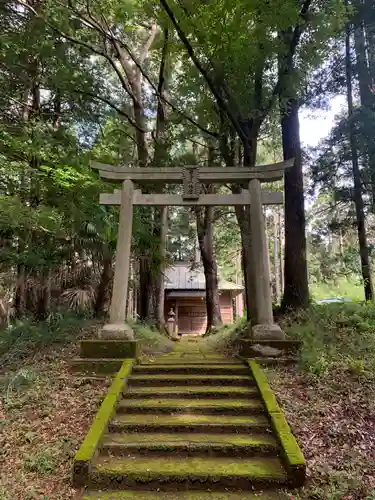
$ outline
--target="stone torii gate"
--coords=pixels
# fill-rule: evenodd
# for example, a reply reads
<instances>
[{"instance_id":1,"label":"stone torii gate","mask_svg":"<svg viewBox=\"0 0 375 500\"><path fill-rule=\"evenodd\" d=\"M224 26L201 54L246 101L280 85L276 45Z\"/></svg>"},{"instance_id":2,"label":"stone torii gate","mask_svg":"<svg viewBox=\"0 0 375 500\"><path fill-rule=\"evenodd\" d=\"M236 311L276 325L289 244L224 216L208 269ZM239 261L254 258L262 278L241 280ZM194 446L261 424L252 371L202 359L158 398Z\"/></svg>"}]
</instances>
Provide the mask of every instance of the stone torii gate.
<instances>
[{"instance_id":1,"label":"stone torii gate","mask_svg":"<svg viewBox=\"0 0 375 500\"><path fill-rule=\"evenodd\" d=\"M134 336L131 328L126 322L126 304L127 300L132 232L133 206L141 205L164 206L224 206L249 205L252 237L251 262L254 279L254 296L257 324L253 328L253 337L283 338L284 334L278 326L274 325L267 244L262 205L283 204L283 193L265 191L261 189L261 183L278 181L282 179L286 168L293 166L294 159L279 163L254 167L205 167L189 166L166 168L129 168L104 164L91 161L91 167L99 171L100 177L110 182L117 183L122 182L122 189L100 195L100 203L106 205L120 205L120 213L114 279L110 310L110 319L108 324L104 326L100 334L100 338L125 339L132 340ZM238 194L201 194L201 184L215 184L213 183L242 185L242 191ZM134 188L135 184L141 187L146 185L159 189L167 184L183 184L183 194L145 194L139 189Z\"/></svg>"}]
</instances>

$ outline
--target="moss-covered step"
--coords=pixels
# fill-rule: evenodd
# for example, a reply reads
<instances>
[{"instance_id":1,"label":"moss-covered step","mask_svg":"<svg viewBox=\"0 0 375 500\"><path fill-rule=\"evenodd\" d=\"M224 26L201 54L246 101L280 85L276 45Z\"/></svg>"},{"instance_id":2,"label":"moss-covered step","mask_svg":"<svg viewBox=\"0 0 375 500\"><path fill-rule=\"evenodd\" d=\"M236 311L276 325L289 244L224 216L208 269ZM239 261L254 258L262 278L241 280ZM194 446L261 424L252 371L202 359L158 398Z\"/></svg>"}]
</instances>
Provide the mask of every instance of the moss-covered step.
<instances>
[{"instance_id":1,"label":"moss-covered step","mask_svg":"<svg viewBox=\"0 0 375 500\"><path fill-rule=\"evenodd\" d=\"M135 487L153 489L174 490L183 487L193 490L205 489L222 490L227 487L251 490L257 487L273 487L287 483L287 476L279 458L264 457L244 458L235 461L232 457L179 457L174 454L170 456L145 457L139 456L131 460L126 457L115 457L99 456L94 463L90 476L90 487L94 486L116 488Z\"/></svg>"},{"instance_id":2,"label":"moss-covered step","mask_svg":"<svg viewBox=\"0 0 375 500\"><path fill-rule=\"evenodd\" d=\"M288 474L290 485L296 487L302 486L306 478L306 463L301 449L289 426L284 414L278 403L275 395L269 385L266 375L260 366L253 360L248 360L249 365L255 380L269 420L274 435L279 445L280 451L280 457Z\"/></svg>"},{"instance_id":3,"label":"moss-covered step","mask_svg":"<svg viewBox=\"0 0 375 500\"><path fill-rule=\"evenodd\" d=\"M200 413L212 414L219 413L223 415L241 414L243 415L262 414L264 410L263 402L259 399L252 400L247 398L208 399L196 398L173 399L157 398L149 399L125 399L119 402L117 409L117 413L164 413L187 412L195 414Z\"/></svg>"},{"instance_id":4,"label":"moss-covered step","mask_svg":"<svg viewBox=\"0 0 375 500\"><path fill-rule=\"evenodd\" d=\"M98 374L116 374L121 367L123 360L115 358L116 359L101 359L74 358L69 361L70 369L73 373Z\"/></svg>"},{"instance_id":5,"label":"moss-covered step","mask_svg":"<svg viewBox=\"0 0 375 500\"><path fill-rule=\"evenodd\" d=\"M244 364L242 360L229 359L225 358L203 358L202 356L188 357L172 356L172 354L168 355L151 359L146 357L141 358L139 361L140 365L148 365L152 364L163 365L176 365L174 364L183 365L196 365L209 364L222 365L239 366L243 366Z\"/></svg>"},{"instance_id":6,"label":"moss-covered step","mask_svg":"<svg viewBox=\"0 0 375 500\"><path fill-rule=\"evenodd\" d=\"M155 375L147 374L139 374L130 376L130 385L133 386L149 385L147 386L186 385L206 385L229 386L249 386L254 385L254 381L251 376L235 375L202 375L180 374L159 374Z\"/></svg>"},{"instance_id":7,"label":"moss-covered step","mask_svg":"<svg viewBox=\"0 0 375 500\"><path fill-rule=\"evenodd\" d=\"M262 415L253 415L249 416L235 415L230 416L195 414L180 412L172 415L138 414L117 414L108 425L108 431L114 433L139 431L140 432L177 432L181 433L198 432L210 434L223 432L230 433L246 433L250 432L263 433L270 433L271 431L268 419Z\"/></svg>"},{"instance_id":8,"label":"moss-covered step","mask_svg":"<svg viewBox=\"0 0 375 500\"><path fill-rule=\"evenodd\" d=\"M287 500L291 498L284 493L272 492L257 492L253 493L245 492L236 492L227 490L224 492L214 491L216 492L202 491L171 492L143 491L138 490L116 491L89 491L85 493L82 500L164 500L258 500Z\"/></svg>"},{"instance_id":9,"label":"moss-covered step","mask_svg":"<svg viewBox=\"0 0 375 500\"><path fill-rule=\"evenodd\" d=\"M82 340L80 343L80 354L82 358L118 358L122 359L131 358L137 358L138 354L138 345L137 341L109 340L91 339L93 340Z\"/></svg>"},{"instance_id":10,"label":"moss-covered step","mask_svg":"<svg viewBox=\"0 0 375 500\"><path fill-rule=\"evenodd\" d=\"M178 453L178 457L191 455L198 456L202 456L206 455L215 456L266 456L271 455L276 456L278 453L278 446L272 435L262 434L221 434L187 433L183 434L173 433L136 433L107 434L101 444L101 453L113 456L123 456L146 455L169 452L172 453Z\"/></svg>"},{"instance_id":11,"label":"moss-covered step","mask_svg":"<svg viewBox=\"0 0 375 500\"><path fill-rule=\"evenodd\" d=\"M260 396L258 390L255 386L253 387L207 386L172 386L158 387L141 386L128 388L124 393L124 398L137 398L141 397L146 398L155 398L159 397L170 398L198 397L211 398L234 397L241 397L256 398Z\"/></svg>"},{"instance_id":12,"label":"moss-covered step","mask_svg":"<svg viewBox=\"0 0 375 500\"><path fill-rule=\"evenodd\" d=\"M249 375L249 367L241 364L236 365L203 363L199 365L189 364L175 364L171 365L161 364L146 364L137 366L134 371L135 374L185 374L206 374L239 375Z\"/></svg>"}]
</instances>

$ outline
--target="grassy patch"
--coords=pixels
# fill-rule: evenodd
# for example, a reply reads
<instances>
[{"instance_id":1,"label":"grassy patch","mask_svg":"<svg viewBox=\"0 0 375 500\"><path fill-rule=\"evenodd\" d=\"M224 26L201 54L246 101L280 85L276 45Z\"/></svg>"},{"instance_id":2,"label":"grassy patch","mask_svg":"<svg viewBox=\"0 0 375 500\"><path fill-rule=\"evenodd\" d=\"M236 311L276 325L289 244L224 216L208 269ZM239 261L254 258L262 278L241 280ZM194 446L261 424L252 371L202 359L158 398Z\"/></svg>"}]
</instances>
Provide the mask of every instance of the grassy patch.
<instances>
[{"instance_id":1,"label":"grassy patch","mask_svg":"<svg viewBox=\"0 0 375 500\"><path fill-rule=\"evenodd\" d=\"M297 367L283 367L267 368L269 380L286 415L289 424L302 447L307 467L307 483L302 489L292 493L290 497L295 500L334 500L353 499L364 500L372 499L375 489L375 469L373 459L375 452L375 413L374 402L375 394L373 384L370 380L343 376L338 372L333 372L326 376L318 377L301 372Z\"/></svg>"},{"instance_id":2,"label":"grassy patch","mask_svg":"<svg viewBox=\"0 0 375 500\"><path fill-rule=\"evenodd\" d=\"M20 361L28 357L34 353L51 345L66 344L74 340L82 333L82 329L92 324L87 317L73 313L67 313L65 314L51 314L46 321L40 322L27 318L16 321L11 327L0 329L0 366L18 365Z\"/></svg>"},{"instance_id":3,"label":"grassy patch","mask_svg":"<svg viewBox=\"0 0 375 500\"><path fill-rule=\"evenodd\" d=\"M174 342L169 339L166 334L162 334L155 328L149 326L143 323L135 322L131 323L136 339L139 343L142 354L160 354L170 352L172 351L174 346Z\"/></svg>"},{"instance_id":4,"label":"grassy patch","mask_svg":"<svg viewBox=\"0 0 375 500\"><path fill-rule=\"evenodd\" d=\"M77 492L71 485L71 473L74 454L82 441L105 393L108 385L108 381L89 381L80 379L70 374L67 370L66 359L70 358L77 349L77 342L70 344L46 347L22 360L23 367L17 370L5 372L1 380L0 395L0 500L23 499L67 500L76 498Z\"/></svg>"},{"instance_id":5,"label":"grassy patch","mask_svg":"<svg viewBox=\"0 0 375 500\"><path fill-rule=\"evenodd\" d=\"M26 455L24 459L24 467L26 471L39 473L40 474L50 473L54 471L55 467L54 459L50 451L44 451L34 455L35 454L30 455Z\"/></svg>"},{"instance_id":6,"label":"grassy patch","mask_svg":"<svg viewBox=\"0 0 375 500\"><path fill-rule=\"evenodd\" d=\"M329 282L314 283L310 284L310 291L311 295L315 300L324 299L332 297L338 297L349 298L355 300L364 300L364 292L363 285L359 279L349 279L343 277L335 281Z\"/></svg>"},{"instance_id":7,"label":"grassy patch","mask_svg":"<svg viewBox=\"0 0 375 500\"><path fill-rule=\"evenodd\" d=\"M248 337L249 324L242 318L232 324L222 325L221 327L213 329L210 334L202 338L201 343L206 344L207 348L224 354L229 353L234 353L234 342L238 339L244 337L244 338Z\"/></svg>"},{"instance_id":8,"label":"grassy patch","mask_svg":"<svg viewBox=\"0 0 375 500\"><path fill-rule=\"evenodd\" d=\"M373 304L348 303L344 304L314 305L309 310L300 312L284 318L280 323L281 327L285 330L289 337L302 341L302 347L300 355L300 366L302 370L318 377L327 375L337 371L344 372L348 376L371 378L375 377L375 308Z\"/></svg>"}]
</instances>

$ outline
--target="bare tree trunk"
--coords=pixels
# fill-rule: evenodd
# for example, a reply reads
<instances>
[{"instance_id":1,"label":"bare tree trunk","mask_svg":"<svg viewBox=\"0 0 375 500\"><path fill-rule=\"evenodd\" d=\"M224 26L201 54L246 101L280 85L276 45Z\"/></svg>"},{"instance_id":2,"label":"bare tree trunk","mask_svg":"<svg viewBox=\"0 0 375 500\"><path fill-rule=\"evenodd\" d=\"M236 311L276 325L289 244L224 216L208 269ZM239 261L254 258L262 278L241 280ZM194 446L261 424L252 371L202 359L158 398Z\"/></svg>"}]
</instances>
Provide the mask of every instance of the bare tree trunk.
<instances>
[{"instance_id":1,"label":"bare tree trunk","mask_svg":"<svg viewBox=\"0 0 375 500\"><path fill-rule=\"evenodd\" d=\"M274 253L273 257L275 286L275 295L276 303L279 304L281 299L281 294L280 271L280 259L279 236L279 215L276 209L273 213L273 233Z\"/></svg>"},{"instance_id":2,"label":"bare tree trunk","mask_svg":"<svg viewBox=\"0 0 375 500\"><path fill-rule=\"evenodd\" d=\"M218 288L218 272L216 260L214 253L213 242L213 207L209 206L204 208L204 215L199 207L196 209L197 233L204 271L206 284L206 299L207 321L206 333L210 332L215 327L220 326L222 322L220 306L220 298Z\"/></svg>"},{"instance_id":3,"label":"bare tree trunk","mask_svg":"<svg viewBox=\"0 0 375 500\"><path fill-rule=\"evenodd\" d=\"M168 98L169 83L170 79L169 62L169 34L168 29L164 29L164 41L160 66L159 73L158 94L161 96L158 101L155 141L154 162L155 166L160 167L165 166L168 162L170 148L168 143L167 130L167 107L164 99ZM168 207L162 207L156 211L155 218L158 226L157 235L159 239L159 256L160 254L159 266L155 280L155 298L156 304L155 311L157 328L162 332L166 327L165 322L164 309L165 289L164 282L165 278L164 274L166 263L166 252L168 225Z\"/></svg>"},{"instance_id":4,"label":"bare tree trunk","mask_svg":"<svg viewBox=\"0 0 375 500\"><path fill-rule=\"evenodd\" d=\"M358 77L361 105L364 111L363 118L366 116L367 120L371 119L375 102L375 96L372 92L372 82L369 65L369 60L366 48L365 27L363 16L364 16L364 11L360 4L358 7L357 15L355 19L354 36L356 59L356 64ZM372 211L375 212L375 147L373 135L371 133L365 136L367 151L369 174L371 181L372 205Z\"/></svg>"},{"instance_id":5,"label":"bare tree trunk","mask_svg":"<svg viewBox=\"0 0 375 500\"><path fill-rule=\"evenodd\" d=\"M347 96L349 123L349 135L352 159L352 166L354 186L354 198L356 213L356 218L362 275L364 283L365 300L373 300L373 287L367 241L364 206L362 195L362 186L359 165L355 126L353 118L352 74L351 52L350 39L350 24L347 22L345 42L346 50L346 64Z\"/></svg>"},{"instance_id":6,"label":"bare tree trunk","mask_svg":"<svg viewBox=\"0 0 375 500\"><path fill-rule=\"evenodd\" d=\"M94 308L95 317L102 317L106 314L105 310L105 306L107 302L108 298L110 285L113 277L112 258L112 254L109 248L105 248L105 253L102 264L102 270L100 280L96 290L96 297L95 301Z\"/></svg>"},{"instance_id":7,"label":"bare tree trunk","mask_svg":"<svg viewBox=\"0 0 375 500\"><path fill-rule=\"evenodd\" d=\"M165 295L165 286L164 282L165 278L164 274L166 259L166 246L167 242L168 220L168 207L161 207L159 216L160 226L159 234L160 242L160 263L158 275L155 281L156 285L156 326L160 331L164 331L166 327L164 311Z\"/></svg>"},{"instance_id":8,"label":"bare tree trunk","mask_svg":"<svg viewBox=\"0 0 375 500\"><path fill-rule=\"evenodd\" d=\"M299 130L298 103L297 99L291 99L286 113L282 115L281 123L284 160L295 158L295 165L286 171L284 179L285 201L285 259L284 276L285 281L282 309L295 309L308 307L309 299L306 248L304 198L301 148Z\"/></svg>"}]
</instances>

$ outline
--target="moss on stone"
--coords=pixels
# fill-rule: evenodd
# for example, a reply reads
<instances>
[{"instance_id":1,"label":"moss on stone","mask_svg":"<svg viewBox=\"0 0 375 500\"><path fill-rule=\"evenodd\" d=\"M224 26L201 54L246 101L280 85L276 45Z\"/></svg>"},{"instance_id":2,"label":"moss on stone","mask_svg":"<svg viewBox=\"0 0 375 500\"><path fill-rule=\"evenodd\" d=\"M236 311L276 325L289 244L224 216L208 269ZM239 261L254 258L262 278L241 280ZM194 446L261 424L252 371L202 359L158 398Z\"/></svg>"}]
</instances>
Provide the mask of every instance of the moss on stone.
<instances>
[{"instance_id":1,"label":"moss on stone","mask_svg":"<svg viewBox=\"0 0 375 500\"><path fill-rule=\"evenodd\" d=\"M137 498L137 500L229 500L255 500L260 498L262 500L287 500L289 497L281 493L266 493L262 492L253 494L248 492L244 493L226 492L194 492L190 491L184 492L170 492L164 491L160 492L154 491L145 491L135 490L131 491L112 491L88 492L84 495L83 500L127 500Z\"/></svg>"},{"instance_id":2,"label":"moss on stone","mask_svg":"<svg viewBox=\"0 0 375 500\"><path fill-rule=\"evenodd\" d=\"M179 457L196 455L201 456L231 456L237 458L255 456L277 456L278 445L272 435L264 434L247 434L225 433L219 434L191 433L146 433L134 432L118 434L110 433L106 435L101 444L101 453L113 456L128 456L135 455L151 456L156 453L177 453Z\"/></svg>"},{"instance_id":3,"label":"moss on stone","mask_svg":"<svg viewBox=\"0 0 375 500\"><path fill-rule=\"evenodd\" d=\"M236 482L236 480L249 482L249 486L253 483L261 482L284 483L287 478L279 458L242 458L238 460L225 457L216 458L194 457L179 457L174 455L165 457L150 457L138 456L133 461L126 458L100 457L96 462L93 468L94 475L100 474L100 483L108 481L126 481L126 484L146 483L154 481L167 482L203 481L207 483L214 483L221 481Z\"/></svg>"},{"instance_id":4,"label":"moss on stone","mask_svg":"<svg viewBox=\"0 0 375 500\"><path fill-rule=\"evenodd\" d=\"M89 339L91 340L83 340L80 342L81 354L82 358L118 358L122 359L131 358L137 358L138 352L138 345L137 341L109 340Z\"/></svg>"},{"instance_id":5,"label":"moss on stone","mask_svg":"<svg viewBox=\"0 0 375 500\"><path fill-rule=\"evenodd\" d=\"M181 410L185 409L191 411L198 410L225 411L229 410L236 411L262 411L264 407L260 400L252 400L248 398L234 399L207 399L199 398L169 399L165 399L164 397L159 399L143 398L135 399L126 399L120 402L118 409L118 411L127 411L137 409L147 412L151 412L155 410L163 410L168 411Z\"/></svg>"},{"instance_id":6,"label":"moss on stone","mask_svg":"<svg viewBox=\"0 0 375 500\"><path fill-rule=\"evenodd\" d=\"M99 444L107 428L108 423L114 413L121 394L133 367L133 360L125 360L110 387L105 398L102 403L86 436L75 456L73 467L73 483L78 486L86 485L90 471L91 463L95 456Z\"/></svg>"},{"instance_id":7,"label":"moss on stone","mask_svg":"<svg viewBox=\"0 0 375 500\"><path fill-rule=\"evenodd\" d=\"M167 385L171 386L180 385L205 385L228 386L249 386L254 384L254 382L249 376L241 375L208 375L200 374L202 375L190 374L157 374L153 375L149 374L136 374L131 376L132 386L145 385L152 386Z\"/></svg>"},{"instance_id":8,"label":"moss on stone","mask_svg":"<svg viewBox=\"0 0 375 500\"><path fill-rule=\"evenodd\" d=\"M259 365L253 360L249 360L249 365L268 414L271 426L276 438L279 443L281 450L281 456L289 476L290 482L295 486L299 486L303 484L306 474L306 468L304 458L301 450L295 438L292 433L290 428L273 392L268 383L267 377Z\"/></svg>"},{"instance_id":9,"label":"moss on stone","mask_svg":"<svg viewBox=\"0 0 375 500\"><path fill-rule=\"evenodd\" d=\"M120 369L122 365L123 359L98 359L78 358L74 358L70 363L72 371L81 373L92 374L112 374L117 373Z\"/></svg>"},{"instance_id":10,"label":"moss on stone","mask_svg":"<svg viewBox=\"0 0 375 500\"><path fill-rule=\"evenodd\" d=\"M148 365L138 365L135 373L146 374L148 373L153 374L168 374L166 373L177 374L187 373L196 374L207 374L214 375L212 374L244 375L248 375L248 369L245 365L237 364L239 365L215 364L205 364L178 364Z\"/></svg>"},{"instance_id":11,"label":"moss on stone","mask_svg":"<svg viewBox=\"0 0 375 500\"><path fill-rule=\"evenodd\" d=\"M195 424L198 423L205 424L238 425L245 424L257 426L258 425L263 427L267 426L267 420L263 415L249 416L232 415L228 416L214 415L205 415L186 413L179 413L174 415L164 415L144 414L141 416L138 414L125 414L121 415L117 414L115 420L120 422L127 423L151 424L155 423L169 425L173 425L177 423L191 423Z\"/></svg>"},{"instance_id":12,"label":"moss on stone","mask_svg":"<svg viewBox=\"0 0 375 500\"><path fill-rule=\"evenodd\" d=\"M235 396L244 396L251 397L255 395L259 395L258 391L256 387L241 387L213 386L178 386L173 387L169 386L161 387L155 387L141 386L137 387L129 388L125 395L137 397L146 397L151 396L155 397L167 395L168 397L175 396L185 397L200 396L205 396L209 397L214 396L222 397L222 395Z\"/></svg>"},{"instance_id":13,"label":"moss on stone","mask_svg":"<svg viewBox=\"0 0 375 500\"><path fill-rule=\"evenodd\" d=\"M163 396L162 398L144 399L141 397L137 399L126 399L120 402L120 408L138 407L167 408L171 407L183 409L204 408L208 407L213 408L224 409L228 408L233 410L240 409L263 409L263 403L258 399L252 400L248 398L234 399L235 398L217 399L189 398L187 397L179 399L167 399Z\"/></svg>"}]
</instances>

